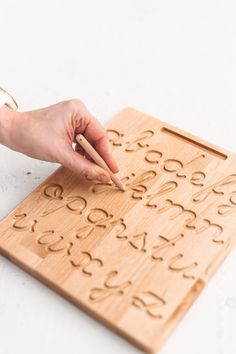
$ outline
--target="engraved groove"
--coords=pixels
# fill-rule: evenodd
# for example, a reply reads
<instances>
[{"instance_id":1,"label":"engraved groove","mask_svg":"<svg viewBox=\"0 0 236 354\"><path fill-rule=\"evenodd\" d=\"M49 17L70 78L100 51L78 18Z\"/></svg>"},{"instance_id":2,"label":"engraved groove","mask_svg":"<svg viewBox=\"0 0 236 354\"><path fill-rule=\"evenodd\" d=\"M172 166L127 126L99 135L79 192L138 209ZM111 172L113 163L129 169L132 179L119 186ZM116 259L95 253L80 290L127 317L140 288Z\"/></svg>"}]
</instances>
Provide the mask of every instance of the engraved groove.
<instances>
[{"instance_id":1,"label":"engraved groove","mask_svg":"<svg viewBox=\"0 0 236 354\"><path fill-rule=\"evenodd\" d=\"M112 279L118 275L118 271L115 270L110 272L106 275L106 279L104 283L103 288L92 288L90 291L89 299L94 302L99 302L105 300L110 297L113 296L120 296L124 295L124 291L132 285L132 281L127 281L123 283L119 284L111 284L111 279Z\"/></svg>"},{"instance_id":2,"label":"engraved groove","mask_svg":"<svg viewBox=\"0 0 236 354\"><path fill-rule=\"evenodd\" d=\"M162 132L171 136L178 139L179 140L187 143L197 148L199 148L209 153L210 154L223 160L226 160L228 156L225 154L213 148L206 145L181 134L168 128L164 127L162 127L161 130Z\"/></svg>"}]
</instances>

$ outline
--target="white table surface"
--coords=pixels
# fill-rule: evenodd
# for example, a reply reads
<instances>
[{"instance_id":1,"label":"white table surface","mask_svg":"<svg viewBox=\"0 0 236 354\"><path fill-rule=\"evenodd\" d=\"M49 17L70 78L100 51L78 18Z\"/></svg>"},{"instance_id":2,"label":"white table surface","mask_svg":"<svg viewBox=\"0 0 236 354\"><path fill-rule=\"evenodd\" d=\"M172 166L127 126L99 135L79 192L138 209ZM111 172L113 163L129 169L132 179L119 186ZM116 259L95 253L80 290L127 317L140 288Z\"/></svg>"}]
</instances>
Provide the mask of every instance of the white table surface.
<instances>
[{"instance_id":1,"label":"white table surface","mask_svg":"<svg viewBox=\"0 0 236 354\"><path fill-rule=\"evenodd\" d=\"M157 117L225 148L236 152L236 20L236 0L178 0L132 0L111 1L31 0L0 0L0 85L10 91L17 99L22 110L35 109L64 99L77 97L83 100L94 114L104 123L125 106L131 106ZM0 255L0 354L39 354L89 353L115 354L140 353L135 348L8 261ZM228 258L162 348L159 354L236 354L235 322L236 318L236 251L232 253ZM34 160L0 146L0 218L4 217L58 166Z\"/></svg>"}]
</instances>

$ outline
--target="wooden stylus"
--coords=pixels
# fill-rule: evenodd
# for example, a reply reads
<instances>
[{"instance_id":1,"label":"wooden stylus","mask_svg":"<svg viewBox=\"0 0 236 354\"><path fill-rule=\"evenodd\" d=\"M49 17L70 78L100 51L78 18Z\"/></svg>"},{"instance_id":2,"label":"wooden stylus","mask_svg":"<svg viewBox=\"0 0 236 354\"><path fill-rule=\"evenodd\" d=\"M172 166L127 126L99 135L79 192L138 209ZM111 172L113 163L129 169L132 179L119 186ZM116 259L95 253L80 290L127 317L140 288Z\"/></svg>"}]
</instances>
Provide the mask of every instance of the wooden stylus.
<instances>
[{"instance_id":1,"label":"wooden stylus","mask_svg":"<svg viewBox=\"0 0 236 354\"><path fill-rule=\"evenodd\" d=\"M82 147L85 151L93 160L96 164L108 172L111 178L114 183L120 190L125 191L125 190L121 182L117 177L115 174L113 174L106 163L102 158L96 151L92 146L86 139L83 135L79 134L77 135L76 136L76 140Z\"/></svg>"}]
</instances>

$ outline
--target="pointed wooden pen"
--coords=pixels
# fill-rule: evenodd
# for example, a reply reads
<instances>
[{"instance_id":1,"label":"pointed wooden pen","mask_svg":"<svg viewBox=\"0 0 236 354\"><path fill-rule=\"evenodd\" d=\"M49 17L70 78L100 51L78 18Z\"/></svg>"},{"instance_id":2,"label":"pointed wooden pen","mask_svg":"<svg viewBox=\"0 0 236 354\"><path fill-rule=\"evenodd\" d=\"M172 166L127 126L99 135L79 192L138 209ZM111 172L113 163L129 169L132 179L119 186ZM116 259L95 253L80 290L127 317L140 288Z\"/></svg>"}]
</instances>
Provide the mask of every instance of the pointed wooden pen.
<instances>
[{"instance_id":1,"label":"pointed wooden pen","mask_svg":"<svg viewBox=\"0 0 236 354\"><path fill-rule=\"evenodd\" d=\"M111 179L114 183L120 190L125 191L123 184L121 182L115 174L113 174L106 163L102 158L92 146L86 139L82 134L78 134L77 136L76 134L76 140L82 147L85 151L92 159L96 164L108 172L111 178Z\"/></svg>"}]
</instances>

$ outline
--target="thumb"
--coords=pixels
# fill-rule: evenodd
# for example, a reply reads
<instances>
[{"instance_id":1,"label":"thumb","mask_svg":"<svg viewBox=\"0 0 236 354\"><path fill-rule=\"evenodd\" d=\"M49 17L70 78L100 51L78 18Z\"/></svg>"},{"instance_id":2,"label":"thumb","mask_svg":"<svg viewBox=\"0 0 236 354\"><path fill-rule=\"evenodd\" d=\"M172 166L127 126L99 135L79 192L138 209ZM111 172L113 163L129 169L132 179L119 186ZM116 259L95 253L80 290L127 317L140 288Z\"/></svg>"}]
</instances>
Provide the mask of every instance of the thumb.
<instances>
[{"instance_id":1,"label":"thumb","mask_svg":"<svg viewBox=\"0 0 236 354\"><path fill-rule=\"evenodd\" d=\"M73 150L72 146L65 146L63 150L62 148L60 152L59 162L64 166L72 171L78 175L81 175L85 177L89 180L97 180L104 183L108 183L110 180L110 176L107 171L106 171L91 161L90 161L85 157L81 155L77 152Z\"/></svg>"}]
</instances>

